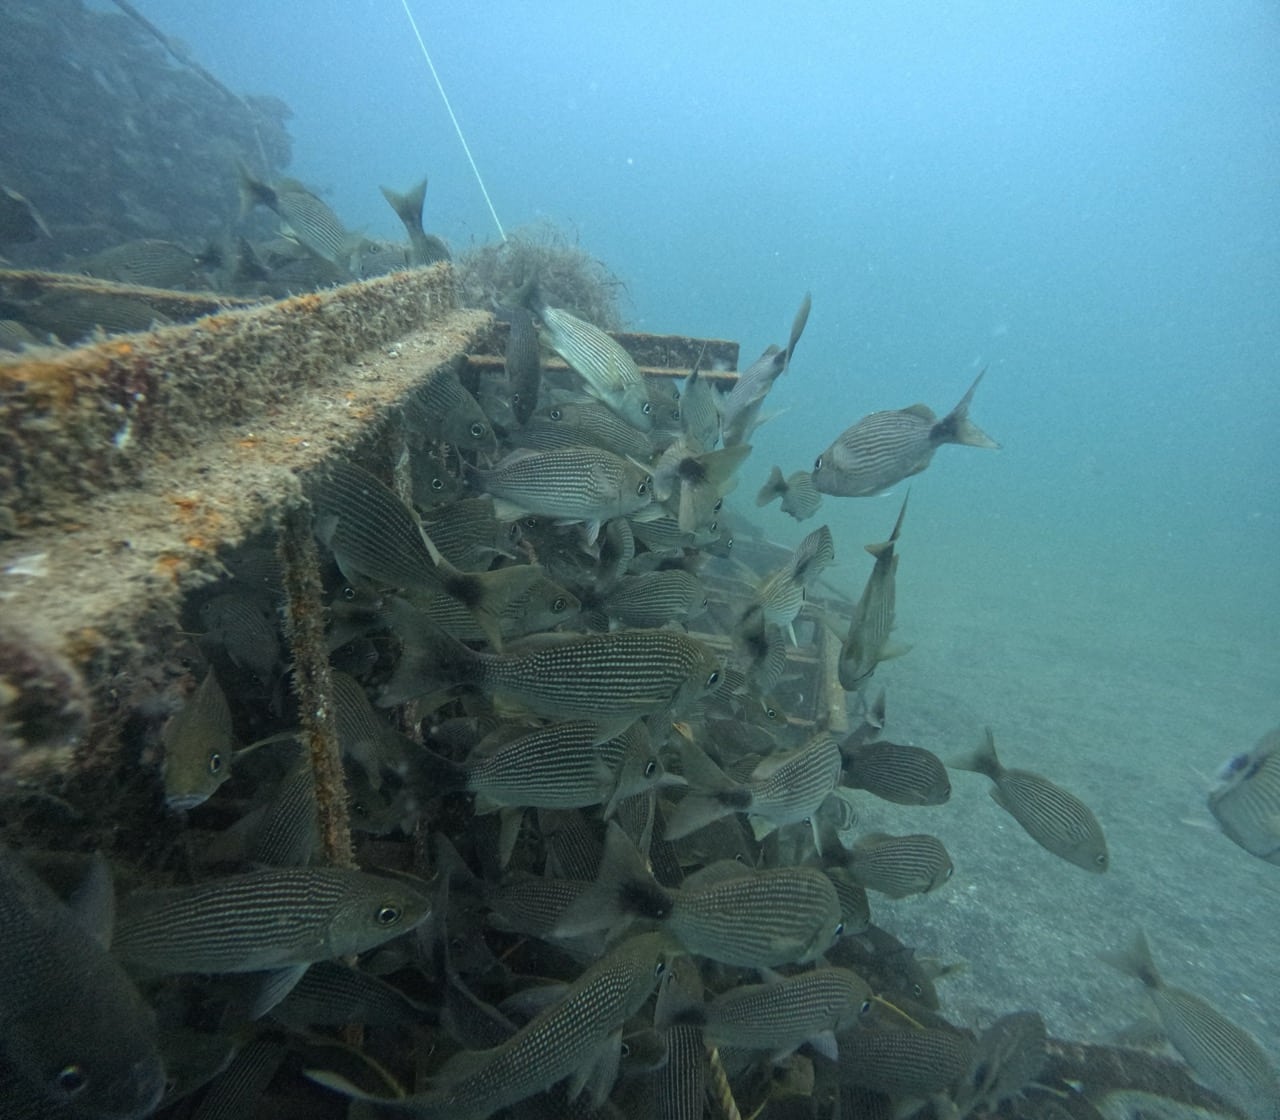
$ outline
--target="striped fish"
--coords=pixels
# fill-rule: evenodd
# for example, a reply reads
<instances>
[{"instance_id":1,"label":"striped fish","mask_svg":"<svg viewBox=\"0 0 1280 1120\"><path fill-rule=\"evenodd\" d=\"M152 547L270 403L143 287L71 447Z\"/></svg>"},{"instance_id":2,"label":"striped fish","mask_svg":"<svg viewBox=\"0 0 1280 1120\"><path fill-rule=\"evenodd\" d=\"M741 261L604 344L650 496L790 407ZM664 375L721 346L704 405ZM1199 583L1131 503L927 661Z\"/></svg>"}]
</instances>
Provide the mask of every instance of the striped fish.
<instances>
[{"instance_id":1,"label":"striped fish","mask_svg":"<svg viewBox=\"0 0 1280 1120\"><path fill-rule=\"evenodd\" d=\"M870 907L866 889L854 881L852 875L844 867L825 867L824 872L833 884L840 902L842 919L844 923L844 937L864 932L870 924Z\"/></svg>"},{"instance_id":2,"label":"striped fish","mask_svg":"<svg viewBox=\"0 0 1280 1120\"><path fill-rule=\"evenodd\" d=\"M990 793L997 804L1011 814L1034 840L1056 855L1086 870L1100 873L1108 869L1109 859L1105 838L1096 817L1078 798L1041 776L1029 771L1004 768L997 757L993 735L988 727L984 743L971 755L950 763L951 768L977 772L989 777L995 784Z\"/></svg>"},{"instance_id":3,"label":"striped fish","mask_svg":"<svg viewBox=\"0 0 1280 1120\"><path fill-rule=\"evenodd\" d=\"M1222 784L1208 795L1209 807L1228 837L1251 854L1272 864L1280 864L1280 727L1266 734L1251 752L1234 757L1219 774Z\"/></svg>"},{"instance_id":4,"label":"striped fish","mask_svg":"<svg viewBox=\"0 0 1280 1120\"><path fill-rule=\"evenodd\" d=\"M1035 1082L1047 1060L1046 1046L1047 1034L1043 1019L1037 1012L1017 1012L1002 1017L983 1032L976 1045L971 1075L958 1087L954 1100L962 1115L971 1113L975 1108L988 1113L997 1112L1001 1102L1015 1097Z\"/></svg>"},{"instance_id":5,"label":"striped fish","mask_svg":"<svg viewBox=\"0 0 1280 1120\"><path fill-rule=\"evenodd\" d=\"M413 880L330 867L255 871L193 885L134 892L121 901L112 946L113 955L130 967L153 974L196 972L248 972L290 967L362 952L415 928L430 915L432 896L427 885Z\"/></svg>"},{"instance_id":6,"label":"striped fish","mask_svg":"<svg viewBox=\"0 0 1280 1120\"><path fill-rule=\"evenodd\" d=\"M471 469L468 473L475 483L493 497L497 517L510 521L530 514L551 517L567 522L586 522L589 527L589 543L594 541L602 521L638 513L652 501L651 478L645 468L601 448L573 447L542 451L516 450L490 470Z\"/></svg>"},{"instance_id":7,"label":"striped fish","mask_svg":"<svg viewBox=\"0 0 1280 1120\"><path fill-rule=\"evenodd\" d=\"M780 468L774 465L769 478L757 494L756 506L763 507L780 497L782 511L790 515L798 522L807 519L815 513L821 504L821 495L813 484L812 472L799 470L784 478Z\"/></svg>"},{"instance_id":8,"label":"striped fish","mask_svg":"<svg viewBox=\"0 0 1280 1120\"><path fill-rule=\"evenodd\" d=\"M404 421L409 430L427 441L443 441L465 450L492 450L496 448L496 438L486 415L474 396L462 385L455 366L447 365L430 373L422 384L411 392L404 403Z\"/></svg>"},{"instance_id":9,"label":"striped fish","mask_svg":"<svg viewBox=\"0 0 1280 1120\"><path fill-rule=\"evenodd\" d=\"M874 566L852 615L849 629L840 652L838 670L841 686L847 691L855 691L865 685L880 662L905 653L909 647L891 648L889 640L895 622L897 557L895 550L910 492L904 500L890 537L887 541L865 546L867 551L875 558Z\"/></svg>"},{"instance_id":10,"label":"striped fish","mask_svg":"<svg viewBox=\"0 0 1280 1120\"><path fill-rule=\"evenodd\" d=\"M340 1026L351 1023L379 1026L405 1026L418 1025L432 1021L435 1011L412 1000L398 989L375 976L338 961L322 961L311 965L286 999L271 1011L274 1018L301 1031L317 1026Z\"/></svg>"},{"instance_id":11,"label":"striped fish","mask_svg":"<svg viewBox=\"0 0 1280 1120\"><path fill-rule=\"evenodd\" d=\"M535 287L527 296L527 301L541 322L550 345L583 379L589 391L635 428L647 432L653 427L652 407L644 378L635 362L624 348L605 332L563 310L548 306L541 299Z\"/></svg>"},{"instance_id":12,"label":"striped fish","mask_svg":"<svg viewBox=\"0 0 1280 1120\"><path fill-rule=\"evenodd\" d=\"M538 714L563 718L586 718L614 723L658 710L683 708L716 688L721 671L715 654L699 641L672 630L621 630L602 634L545 634L514 644L506 655L475 652L443 633L420 635L423 644L407 648L380 701L385 706L395 705L440 685L461 685L513 700Z\"/></svg>"},{"instance_id":13,"label":"striped fish","mask_svg":"<svg viewBox=\"0 0 1280 1120\"><path fill-rule=\"evenodd\" d=\"M846 866L855 881L867 888L894 898L926 893L945 883L953 874L953 866L948 853L940 841L930 835L920 834L893 836L881 833L869 833L860 838L847 857Z\"/></svg>"},{"instance_id":14,"label":"striped fish","mask_svg":"<svg viewBox=\"0 0 1280 1120\"><path fill-rule=\"evenodd\" d=\"M1280 1118L1280 1075L1254 1037L1230 1021L1206 1000L1188 991L1164 983L1156 967L1145 934L1139 929L1127 950L1098 954L1103 961L1143 982L1167 1038L1203 1083L1260 1120Z\"/></svg>"},{"instance_id":15,"label":"striped fish","mask_svg":"<svg viewBox=\"0 0 1280 1120\"><path fill-rule=\"evenodd\" d=\"M682 800L668 820L666 839L673 840L684 837L715 820L739 811L759 820L757 838L776 828L810 819L840 781L842 760L838 744L829 735L819 734L797 749L772 755L759 763L746 783L728 783L724 776L706 772L711 781L719 778L727 783L724 788L707 793L691 793ZM697 781L696 771L687 764L696 761L701 769L707 765L694 748L686 752L686 775Z\"/></svg>"},{"instance_id":16,"label":"striped fish","mask_svg":"<svg viewBox=\"0 0 1280 1120\"><path fill-rule=\"evenodd\" d=\"M110 933L109 912L99 923L87 908L70 909L14 852L0 846L0 1112L8 1116L113 1118L131 1120L151 1115L165 1087L165 1070L159 1053L155 1016L103 944ZM98 880L85 895L109 899L111 888L105 863L98 859L89 874ZM101 939L90 930L99 926Z\"/></svg>"},{"instance_id":17,"label":"striped fish","mask_svg":"<svg viewBox=\"0 0 1280 1120\"><path fill-rule=\"evenodd\" d=\"M840 747L845 761L844 784L852 788L865 790L884 800L905 805L938 805L950 800L951 788L946 769L936 755L926 749L879 740L850 745L847 740Z\"/></svg>"},{"instance_id":18,"label":"striped fish","mask_svg":"<svg viewBox=\"0 0 1280 1120\"><path fill-rule=\"evenodd\" d=\"M794 318L788 343L785 349L772 345L740 375L730 391L721 401L723 443L727 447L747 442L758 423L761 406L777 378L787 369L806 324L811 308L811 295L807 291Z\"/></svg>"},{"instance_id":19,"label":"striped fish","mask_svg":"<svg viewBox=\"0 0 1280 1120\"><path fill-rule=\"evenodd\" d=\"M969 1071L975 1046L970 1039L957 1031L939 1028L917 1029L870 1029L854 1030L839 1036L839 1076L842 1084L851 1084L885 1093L894 1097L922 1097L947 1090Z\"/></svg>"},{"instance_id":20,"label":"striped fish","mask_svg":"<svg viewBox=\"0 0 1280 1120\"><path fill-rule=\"evenodd\" d=\"M603 602L604 611L623 626L642 628L662 627L673 621L687 621L703 613L709 604L704 586L693 574L680 568L659 571L638 573L624 578L607 593Z\"/></svg>"},{"instance_id":21,"label":"striped fish","mask_svg":"<svg viewBox=\"0 0 1280 1120\"><path fill-rule=\"evenodd\" d=\"M601 742L597 724L582 720L554 724L523 734L464 765L446 764L445 770L458 787L477 795L476 813L491 812L502 806L571 809L606 803L606 818L619 799L662 785L684 784L681 778L666 773L643 723L638 722L622 734Z\"/></svg>"},{"instance_id":22,"label":"striped fish","mask_svg":"<svg viewBox=\"0 0 1280 1120\"><path fill-rule=\"evenodd\" d=\"M137 239L117 245L64 267L64 271L80 273L128 284L160 288L179 288L191 279L197 263L196 255L181 245L168 241L156 239Z\"/></svg>"},{"instance_id":23,"label":"striped fish","mask_svg":"<svg viewBox=\"0 0 1280 1120\"><path fill-rule=\"evenodd\" d=\"M844 968L824 967L763 983L736 987L693 1013L694 1021L700 1021L706 1041L719 1046L768 1051L777 1058L794 1050L807 1041L830 1059L837 1058L835 1034L852 1028L872 1010L871 989L859 974Z\"/></svg>"},{"instance_id":24,"label":"striped fish","mask_svg":"<svg viewBox=\"0 0 1280 1120\"><path fill-rule=\"evenodd\" d=\"M276 213L287 228L286 232L313 253L343 270L348 269L354 241L331 208L297 180L285 179L272 186L255 179L243 164L239 164L242 217L257 205L264 205Z\"/></svg>"},{"instance_id":25,"label":"striped fish","mask_svg":"<svg viewBox=\"0 0 1280 1120\"><path fill-rule=\"evenodd\" d=\"M831 882L818 868L802 867L752 870L735 861L718 862L687 878L678 890L665 890L653 878L634 847L616 823L609 824L605 851L596 883L567 910L557 931L561 937L616 927L634 916L660 922L691 953L736 966L757 967L809 961L823 954L844 932L839 900Z\"/></svg>"},{"instance_id":26,"label":"striped fish","mask_svg":"<svg viewBox=\"0 0 1280 1120\"><path fill-rule=\"evenodd\" d=\"M662 933L645 933L626 940L582 972L562 997L501 1044L486 1050L462 1051L445 1063L427 1092L380 1103L424 1120L482 1120L502 1108L513 1105L568 1079L568 1099L574 1100L587 1088L590 1101L598 1107L611 1092L618 1067L622 1029L628 1019L642 1008L678 951ZM346 1082L312 1074L316 1079L340 1089L349 1088Z\"/></svg>"},{"instance_id":27,"label":"striped fish","mask_svg":"<svg viewBox=\"0 0 1280 1120\"><path fill-rule=\"evenodd\" d=\"M707 1077L707 1057L700 1026L672 1023L665 1031L669 1061L656 1074L654 1089L654 1120L703 1120ZM655 1017L658 1022L665 1020L666 1005L675 997L678 1005L701 998L702 982L696 965L689 957L681 957L674 961L660 984Z\"/></svg>"},{"instance_id":28,"label":"striped fish","mask_svg":"<svg viewBox=\"0 0 1280 1120\"><path fill-rule=\"evenodd\" d=\"M967 418L972 397L986 370L979 374L962 399L947 416L939 421L927 406L919 403L904 409L873 413L846 430L815 462L812 481L820 492L840 496L868 496L881 493L902 480L927 469L938 447L947 442L997 450L1000 446Z\"/></svg>"},{"instance_id":29,"label":"striped fish","mask_svg":"<svg viewBox=\"0 0 1280 1120\"><path fill-rule=\"evenodd\" d=\"M681 412L681 430L688 444L696 451L708 451L714 449L720 438L721 421L719 407L719 395L712 382L703 377L695 366L685 381Z\"/></svg>"},{"instance_id":30,"label":"striped fish","mask_svg":"<svg viewBox=\"0 0 1280 1120\"><path fill-rule=\"evenodd\" d=\"M182 707L162 728L161 737L165 749L163 775L166 805L177 811L188 810L206 801L231 774L234 749L234 738L231 713L224 694L211 669Z\"/></svg>"},{"instance_id":31,"label":"striped fish","mask_svg":"<svg viewBox=\"0 0 1280 1120\"><path fill-rule=\"evenodd\" d=\"M646 462L653 453L653 446L649 436L633 427L604 404L591 398L558 400L537 410L515 440L519 445L544 449L572 446L590 446L602 448L623 456Z\"/></svg>"},{"instance_id":32,"label":"striped fish","mask_svg":"<svg viewBox=\"0 0 1280 1120\"><path fill-rule=\"evenodd\" d=\"M514 417L520 426L526 425L538 407L541 384L541 352L536 330L529 310L522 306L501 309L497 316L510 324L504 359Z\"/></svg>"},{"instance_id":33,"label":"striped fish","mask_svg":"<svg viewBox=\"0 0 1280 1120\"><path fill-rule=\"evenodd\" d=\"M421 523L431 542L446 559L463 571L485 571L499 555L512 557L513 534L511 526L500 521L495 515L492 502L487 496L459 499L430 509L421 516Z\"/></svg>"},{"instance_id":34,"label":"striped fish","mask_svg":"<svg viewBox=\"0 0 1280 1120\"><path fill-rule=\"evenodd\" d=\"M428 181L425 176L420 182L402 194L380 185L380 191L402 222L409 237L411 247L410 262L416 266L424 266L452 259L447 246L439 238L424 232L422 216Z\"/></svg>"},{"instance_id":35,"label":"striped fish","mask_svg":"<svg viewBox=\"0 0 1280 1120\"><path fill-rule=\"evenodd\" d=\"M834 546L829 527L824 525L805 536L790 558L759 585L750 604L742 614L737 629L739 643L758 643L763 631L772 626L779 626L788 632L794 645L795 639L793 624L805 603L807 591L834 559Z\"/></svg>"}]
</instances>

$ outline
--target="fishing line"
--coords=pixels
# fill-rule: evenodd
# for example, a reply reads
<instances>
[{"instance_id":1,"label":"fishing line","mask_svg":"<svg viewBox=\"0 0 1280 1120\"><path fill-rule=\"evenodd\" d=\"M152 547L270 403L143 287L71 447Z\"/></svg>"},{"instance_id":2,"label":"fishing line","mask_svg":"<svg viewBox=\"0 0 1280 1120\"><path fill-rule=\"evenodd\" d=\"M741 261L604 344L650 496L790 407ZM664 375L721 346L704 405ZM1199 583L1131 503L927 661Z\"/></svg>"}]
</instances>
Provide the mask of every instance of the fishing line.
<instances>
[{"instance_id":1,"label":"fishing line","mask_svg":"<svg viewBox=\"0 0 1280 1120\"><path fill-rule=\"evenodd\" d=\"M408 0L401 0L402 6L432 76L472 169L501 238L504 243L507 239L504 229L495 209L478 168L426 46L409 6Z\"/></svg>"}]
</instances>

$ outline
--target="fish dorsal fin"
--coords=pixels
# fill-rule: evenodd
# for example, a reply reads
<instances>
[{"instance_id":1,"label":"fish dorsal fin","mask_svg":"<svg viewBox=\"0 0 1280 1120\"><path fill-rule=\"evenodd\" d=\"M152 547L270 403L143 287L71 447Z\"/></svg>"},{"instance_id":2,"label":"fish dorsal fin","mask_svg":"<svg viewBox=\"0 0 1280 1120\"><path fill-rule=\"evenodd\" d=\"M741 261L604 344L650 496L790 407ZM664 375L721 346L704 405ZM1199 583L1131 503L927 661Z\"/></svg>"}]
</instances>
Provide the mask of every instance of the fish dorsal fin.
<instances>
[{"instance_id":1,"label":"fish dorsal fin","mask_svg":"<svg viewBox=\"0 0 1280 1120\"><path fill-rule=\"evenodd\" d=\"M920 418L932 424L936 421L936 416L932 409L922 403L916 403L901 410L902 413L912 415Z\"/></svg>"}]
</instances>

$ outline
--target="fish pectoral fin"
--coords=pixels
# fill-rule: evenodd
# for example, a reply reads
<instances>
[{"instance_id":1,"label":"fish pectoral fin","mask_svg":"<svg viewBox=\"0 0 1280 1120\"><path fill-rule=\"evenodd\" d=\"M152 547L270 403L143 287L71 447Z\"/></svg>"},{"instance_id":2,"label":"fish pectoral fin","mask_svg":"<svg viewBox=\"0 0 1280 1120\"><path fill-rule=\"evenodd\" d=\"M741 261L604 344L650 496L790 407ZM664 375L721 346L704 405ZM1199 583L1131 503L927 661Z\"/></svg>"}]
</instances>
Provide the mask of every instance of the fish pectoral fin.
<instances>
[{"instance_id":1,"label":"fish pectoral fin","mask_svg":"<svg viewBox=\"0 0 1280 1120\"><path fill-rule=\"evenodd\" d=\"M525 812L523 808L506 808L499 811L500 822L499 845L498 853L500 866L505 869L509 865L511 857L519 835Z\"/></svg>"},{"instance_id":2,"label":"fish pectoral fin","mask_svg":"<svg viewBox=\"0 0 1280 1120\"><path fill-rule=\"evenodd\" d=\"M880 652L878 660L882 662L900 657L911 651L914 646L910 643L891 642L884 647Z\"/></svg>"},{"instance_id":3,"label":"fish pectoral fin","mask_svg":"<svg viewBox=\"0 0 1280 1120\"><path fill-rule=\"evenodd\" d=\"M593 1108L600 1108L608 1096L617 1078L621 1052L622 1032L621 1028L605 1039L591 1063L580 1068L569 1079L567 1090L568 1101L574 1101L585 1089Z\"/></svg>"},{"instance_id":4,"label":"fish pectoral fin","mask_svg":"<svg viewBox=\"0 0 1280 1120\"><path fill-rule=\"evenodd\" d=\"M830 1030L824 1030L806 1039L807 1043L818 1053L834 1062L838 1060L838 1046L834 1033Z\"/></svg>"},{"instance_id":5,"label":"fish pectoral fin","mask_svg":"<svg viewBox=\"0 0 1280 1120\"><path fill-rule=\"evenodd\" d=\"M260 975L260 983L251 1001L248 1014L249 1020L256 1020L265 1015L285 999L302 978L310 965L305 963L266 972Z\"/></svg>"}]
</instances>

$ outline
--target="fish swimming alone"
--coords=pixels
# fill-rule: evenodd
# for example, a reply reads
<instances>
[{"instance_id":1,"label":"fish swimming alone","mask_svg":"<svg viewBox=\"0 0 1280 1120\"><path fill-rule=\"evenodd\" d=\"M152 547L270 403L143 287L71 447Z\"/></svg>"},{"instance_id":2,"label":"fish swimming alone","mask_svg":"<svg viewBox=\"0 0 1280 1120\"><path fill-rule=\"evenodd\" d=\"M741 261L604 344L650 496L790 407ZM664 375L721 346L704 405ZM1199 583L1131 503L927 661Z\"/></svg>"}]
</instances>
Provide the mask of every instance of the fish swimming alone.
<instances>
[{"instance_id":1,"label":"fish swimming alone","mask_svg":"<svg viewBox=\"0 0 1280 1120\"><path fill-rule=\"evenodd\" d=\"M1262 737L1252 751L1234 757L1220 772L1221 785L1208 795L1209 807L1225 834L1247 852L1269 863L1280 864L1280 727Z\"/></svg>"},{"instance_id":2,"label":"fish swimming alone","mask_svg":"<svg viewBox=\"0 0 1280 1120\"><path fill-rule=\"evenodd\" d=\"M986 370L979 375L956 407L940 421L926 405L916 404L904 409L878 412L865 417L842 433L816 460L812 479L818 491L837 496L870 496L884 492L899 482L926 469L938 447L948 442L998 450L999 445L968 419L968 411L972 397Z\"/></svg>"},{"instance_id":3,"label":"fish swimming alone","mask_svg":"<svg viewBox=\"0 0 1280 1120\"><path fill-rule=\"evenodd\" d=\"M951 768L973 771L989 777L995 784L989 793L999 806L1009 812L1036 842L1060 857L1091 872L1105 872L1109 864L1107 845L1100 825L1094 815L1083 802L1062 788L1033 772L1002 767L996 753L993 733L987 728L983 744L971 754L950 763Z\"/></svg>"}]
</instances>

